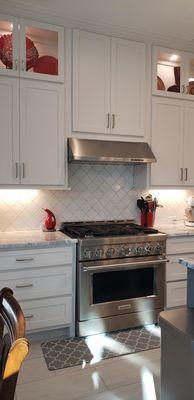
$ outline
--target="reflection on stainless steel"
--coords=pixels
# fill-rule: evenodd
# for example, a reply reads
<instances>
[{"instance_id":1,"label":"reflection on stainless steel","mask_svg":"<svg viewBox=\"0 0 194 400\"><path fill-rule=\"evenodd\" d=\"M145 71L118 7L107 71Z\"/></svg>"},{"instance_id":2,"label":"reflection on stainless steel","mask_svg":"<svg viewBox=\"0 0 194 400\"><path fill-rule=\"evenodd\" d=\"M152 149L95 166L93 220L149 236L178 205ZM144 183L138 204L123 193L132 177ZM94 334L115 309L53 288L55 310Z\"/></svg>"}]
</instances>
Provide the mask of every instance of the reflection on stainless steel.
<instances>
[{"instance_id":1,"label":"reflection on stainless steel","mask_svg":"<svg viewBox=\"0 0 194 400\"><path fill-rule=\"evenodd\" d=\"M147 143L143 142L122 142L116 141L94 140L72 138L68 138L68 158L69 162L79 162L110 163L130 163L134 164L149 163L157 162L151 149ZM109 125L109 118L110 118L108 113L108 127ZM114 123L115 125L115 119L113 119Z\"/></svg>"},{"instance_id":2,"label":"reflection on stainless steel","mask_svg":"<svg viewBox=\"0 0 194 400\"><path fill-rule=\"evenodd\" d=\"M164 309L164 298L165 264L168 261L166 257L166 235L151 229L142 228L129 221L106 221L93 223L89 222L64 224L63 231L73 237L78 236L77 255L77 281L76 304L76 327L77 335L82 336L132 327L156 323L158 319L158 313Z\"/></svg>"}]
</instances>

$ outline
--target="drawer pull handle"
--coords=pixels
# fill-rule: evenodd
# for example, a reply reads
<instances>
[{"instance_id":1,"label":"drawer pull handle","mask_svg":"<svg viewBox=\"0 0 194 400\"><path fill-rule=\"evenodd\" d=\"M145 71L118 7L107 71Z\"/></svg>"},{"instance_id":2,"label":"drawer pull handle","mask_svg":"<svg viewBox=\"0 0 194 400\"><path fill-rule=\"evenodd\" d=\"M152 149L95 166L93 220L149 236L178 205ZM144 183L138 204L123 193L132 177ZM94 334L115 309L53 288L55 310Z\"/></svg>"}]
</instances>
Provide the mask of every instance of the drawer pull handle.
<instances>
[{"instance_id":1,"label":"drawer pull handle","mask_svg":"<svg viewBox=\"0 0 194 400\"><path fill-rule=\"evenodd\" d=\"M35 259L33 258L20 258L16 259L17 262L21 262L32 261Z\"/></svg>"},{"instance_id":2,"label":"drawer pull handle","mask_svg":"<svg viewBox=\"0 0 194 400\"><path fill-rule=\"evenodd\" d=\"M32 284L19 284L14 287L16 288L29 288L35 286Z\"/></svg>"},{"instance_id":3,"label":"drawer pull handle","mask_svg":"<svg viewBox=\"0 0 194 400\"><path fill-rule=\"evenodd\" d=\"M26 314L28 315L24 315L25 319L30 319L34 318L34 315L32 314Z\"/></svg>"}]
</instances>

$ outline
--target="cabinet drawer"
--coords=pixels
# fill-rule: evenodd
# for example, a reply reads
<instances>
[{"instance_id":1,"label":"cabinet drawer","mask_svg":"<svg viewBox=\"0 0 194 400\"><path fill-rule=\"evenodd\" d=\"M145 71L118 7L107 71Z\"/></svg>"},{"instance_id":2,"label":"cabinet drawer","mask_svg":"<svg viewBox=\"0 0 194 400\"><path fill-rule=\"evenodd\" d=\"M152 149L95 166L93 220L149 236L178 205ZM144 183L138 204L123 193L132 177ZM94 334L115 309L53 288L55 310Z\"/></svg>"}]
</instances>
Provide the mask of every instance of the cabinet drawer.
<instances>
[{"instance_id":1,"label":"cabinet drawer","mask_svg":"<svg viewBox=\"0 0 194 400\"><path fill-rule=\"evenodd\" d=\"M56 296L60 296L72 293L72 267L65 266L60 268L57 274L53 276L48 274L43 270L44 274L43 276L40 275L41 269L40 272L37 268L37 274L31 272L30 270L18 271L15 272L16 277L11 277L14 279L5 279L4 281L2 275L6 276L6 273L0 275L0 287L8 287L12 289L18 301L32 299L48 297ZM10 278L11 273L8 273L8 274ZM49 269L47 267L46 271Z\"/></svg>"},{"instance_id":2,"label":"cabinet drawer","mask_svg":"<svg viewBox=\"0 0 194 400\"><path fill-rule=\"evenodd\" d=\"M72 264L73 258L73 250L70 246L62 249L46 249L48 250L42 249L30 250L7 252L0 252L0 270L19 269L30 267L31 268L35 267L48 266L52 266L68 264Z\"/></svg>"},{"instance_id":3,"label":"cabinet drawer","mask_svg":"<svg viewBox=\"0 0 194 400\"><path fill-rule=\"evenodd\" d=\"M166 284L166 307L168 308L186 305L187 299L187 281L181 281L177 282L171 282Z\"/></svg>"},{"instance_id":4,"label":"cabinet drawer","mask_svg":"<svg viewBox=\"0 0 194 400\"><path fill-rule=\"evenodd\" d=\"M26 319L26 330L28 331L39 330L43 330L49 328L55 328L61 326L67 326L71 324L72 320L72 299L70 295L66 297L48 299L28 301L22 302L20 303Z\"/></svg>"},{"instance_id":5,"label":"cabinet drawer","mask_svg":"<svg viewBox=\"0 0 194 400\"><path fill-rule=\"evenodd\" d=\"M194 253L194 238L193 236L188 238L183 237L175 238L168 238L167 241L167 254L173 254L190 253Z\"/></svg>"},{"instance_id":6,"label":"cabinet drawer","mask_svg":"<svg viewBox=\"0 0 194 400\"><path fill-rule=\"evenodd\" d=\"M168 256L169 261L170 262L166 264L166 280L167 282L172 281L184 280L187 279L187 269L183 266L179 264L179 258L184 258L185 255L183 254L178 254L180 255L176 255ZM188 254L187 256L189 257L190 255Z\"/></svg>"}]
</instances>

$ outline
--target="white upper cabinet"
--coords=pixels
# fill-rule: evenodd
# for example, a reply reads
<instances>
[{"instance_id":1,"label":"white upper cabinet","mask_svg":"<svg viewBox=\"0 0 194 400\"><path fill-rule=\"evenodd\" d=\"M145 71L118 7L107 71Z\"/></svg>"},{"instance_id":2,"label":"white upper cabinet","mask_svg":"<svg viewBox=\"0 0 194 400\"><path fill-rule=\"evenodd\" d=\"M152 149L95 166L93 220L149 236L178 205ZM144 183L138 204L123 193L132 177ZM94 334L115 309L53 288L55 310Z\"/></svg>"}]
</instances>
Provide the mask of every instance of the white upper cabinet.
<instances>
[{"instance_id":1,"label":"white upper cabinet","mask_svg":"<svg viewBox=\"0 0 194 400\"><path fill-rule=\"evenodd\" d=\"M63 118L63 89L62 85L45 82L40 82L25 79L21 81L20 92L20 154L21 176L21 183L24 185L60 185L64 185L64 157Z\"/></svg>"},{"instance_id":2,"label":"white upper cabinet","mask_svg":"<svg viewBox=\"0 0 194 400\"><path fill-rule=\"evenodd\" d=\"M132 41L114 38L111 38L111 95L112 133L119 135L126 135L138 137L144 136L145 114L145 96L146 74L146 49L144 44L138 43Z\"/></svg>"},{"instance_id":3,"label":"white upper cabinet","mask_svg":"<svg viewBox=\"0 0 194 400\"><path fill-rule=\"evenodd\" d=\"M54 81L59 82L64 80L64 50L63 46L64 40L64 29L57 26L37 22L28 20L20 19L20 73L21 77L24 77L36 79Z\"/></svg>"},{"instance_id":4,"label":"white upper cabinet","mask_svg":"<svg viewBox=\"0 0 194 400\"><path fill-rule=\"evenodd\" d=\"M105 133L110 132L110 39L105 36L77 30L73 32L73 130L83 132L92 132Z\"/></svg>"},{"instance_id":5,"label":"white upper cabinet","mask_svg":"<svg viewBox=\"0 0 194 400\"><path fill-rule=\"evenodd\" d=\"M103 134L127 135L135 139L144 137L145 117L145 99L146 77L146 48L144 44L121 39L111 38L107 36L75 30L73 34L73 131L77 132Z\"/></svg>"},{"instance_id":6,"label":"white upper cabinet","mask_svg":"<svg viewBox=\"0 0 194 400\"><path fill-rule=\"evenodd\" d=\"M173 186L182 184L183 178L182 147L183 149L183 121L184 105L182 101L158 97L152 99L152 136L151 140L152 150L156 158L157 162L151 165L151 185L166 185Z\"/></svg>"},{"instance_id":7,"label":"white upper cabinet","mask_svg":"<svg viewBox=\"0 0 194 400\"><path fill-rule=\"evenodd\" d=\"M20 76L26 78L30 78L49 81L62 82L64 81L64 50L63 46L64 40L64 28L53 25L50 25L33 21L16 18L9 16L4 16L0 15L0 74L11 76Z\"/></svg>"},{"instance_id":8,"label":"white upper cabinet","mask_svg":"<svg viewBox=\"0 0 194 400\"><path fill-rule=\"evenodd\" d=\"M182 99L187 99L194 100L194 53L188 53L179 51L174 49L170 49L158 47L153 47L153 74L152 89L152 93L158 95Z\"/></svg>"},{"instance_id":9,"label":"white upper cabinet","mask_svg":"<svg viewBox=\"0 0 194 400\"><path fill-rule=\"evenodd\" d=\"M194 186L194 155L193 151L194 147L194 106L193 102L188 101L190 102L185 102L185 110L184 131L184 155L183 166L184 170L183 179L184 184L190 186Z\"/></svg>"},{"instance_id":10,"label":"white upper cabinet","mask_svg":"<svg viewBox=\"0 0 194 400\"><path fill-rule=\"evenodd\" d=\"M194 159L193 155L194 141L193 129L194 123L194 104L190 101L183 101L174 99L170 99L162 97L153 97L152 104L152 138L151 140L153 152L157 160L156 164L151 165L151 185L156 186L177 186L181 187L186 186L194 186Z\"/></svg>"},{"instance_id":11,"label":"white upper cabinet","mask_svg":"<svg viewBox=\"0 0 194 400\"><path fill-rule=\"evenodd\" d=\"M10 16L0 15L0 75L15 76L19 76L19 35L18 26L19 22L18 18Z\"/></svg>"},{"instance_id":12,"label":"white upper cabinet","mask_svg":"<svg viewBox=\"0 0 194 400\"><path fill-rule=\"evenodd\" d=\"M19 83L17 78L12 78L0 76L0 122L1 126L0 131L0 184L19 184Z\"/></svg>"}]
</instances>

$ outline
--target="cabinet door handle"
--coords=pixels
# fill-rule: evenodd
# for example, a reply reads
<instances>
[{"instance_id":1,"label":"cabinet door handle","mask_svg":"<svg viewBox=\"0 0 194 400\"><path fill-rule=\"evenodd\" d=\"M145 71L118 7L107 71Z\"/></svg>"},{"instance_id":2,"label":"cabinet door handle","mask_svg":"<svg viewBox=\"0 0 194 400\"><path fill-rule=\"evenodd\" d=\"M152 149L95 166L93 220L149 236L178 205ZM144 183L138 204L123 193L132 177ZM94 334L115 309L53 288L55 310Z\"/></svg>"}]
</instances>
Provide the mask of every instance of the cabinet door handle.
<instances>
[{"instance_id":1,"label":"cabinet door handle","mask_svg":"<svg viewBox=\"0 0 194 400\"><path fill-rule=\"evenodd\" d=\"M32 314L25 314L27 315L24 314L25 319L30 319L34 318L34 315Z\"/></svg>"},{"instance_id":2,"label":"cabinet door handle","mask_svg":"<svg viewBox=\"0 0 194 400\"><path fill-rule=\"evenodd\" d=\"M188 168L185 168L185 179L183 180L187 181L188 179Z\"/></svg>"},{"instance_id":3,"label":"cabinet door handle","mask_svg":"<svg viewBox=\"0 0 194 400\"><path fill-rule=\"evenodd\" d=\"M185 93L185 84L182 84L181 87L181 93Z\"/></svg>"},{"instance_id":4,"label":"cabinet door handle","mask_svg":"<svg viewBox=\"0 0 194 400\"><path fill-rule=\"evenodd\" d=\"M18 70L18 59L15 59L14 64L14 69L17 70Z\"/></svg>"},{"instance_id":5,"label":"cabinet door handle","mask_svg":"<svg viewBox=\"0 0 194 400\"><path fill-rule=\"evenodd\" d=\"M183 181L183 168L180 168L180 181Z\"/></svg>"},{"instance_id":6,"label":"cabinet door handle","mask_svg":"<svg viewBox=\"0 0 194 400\"><path fill-rule=\"evenodd\" d=\"M18 284L14 287L17 289L22 288L29 288L35 286L32 284Z\"/></svg>"},{"instance_id":7,"label":"cabinet door handle","mask_svg":"<svg viewBox=\"0 0 194 400\"><path fill-rule=\"evenodd\" d=\"M116 128L115 127L115 114L112 114L112 129Z\"/></svg>"},{"instance_id":8,"label":"cabinet door handle","mask_svg":"<svg viewBox=\"0 0 194 400\"><path fill-rule=\"evenodd\" d=\"M22 60L22 71L25 71L25 62L26 61Z\"/></svg>"},{"instance_id":9,"label":"cabinet door handle","mask_svg":"<svg viewBox=\"0 0 194 400\"><path fill-rule=\"evenodd\" d=\"M20 258L16 259L16 262L23 262L32 261L35 259L31 257L32 258Z\"/></svg>"},{"instance_id":10,"label":"cabinet door handle","mask_svg":"<svg viewBox=\"0 0 194 400\"><path fill-rule=\"evenodd\" d=\"M107 113L107 129L111 128L110 127L110 115L111 114Z\"/></svg>"},{"instance_id":11,"label":"cabinet door handle","mask_svg":"<svg viewBox=\"0 0 194 400\"><path fill-rule=\"evenodd\" d=\"M22 163L21 165L22 171L21 178L24 179L25 177L25 163Z\"/></svg>"},{"instance_id":12,"label":"cabinet door handle","mask_svg":"<svg viewBox=\"0 0 194 400\"><path fill-rule=\"evenodd\" d=\"M17 179L19 176L19 164L17 161L15 164L15 178Z\"/></svg>"}]
</instances>

